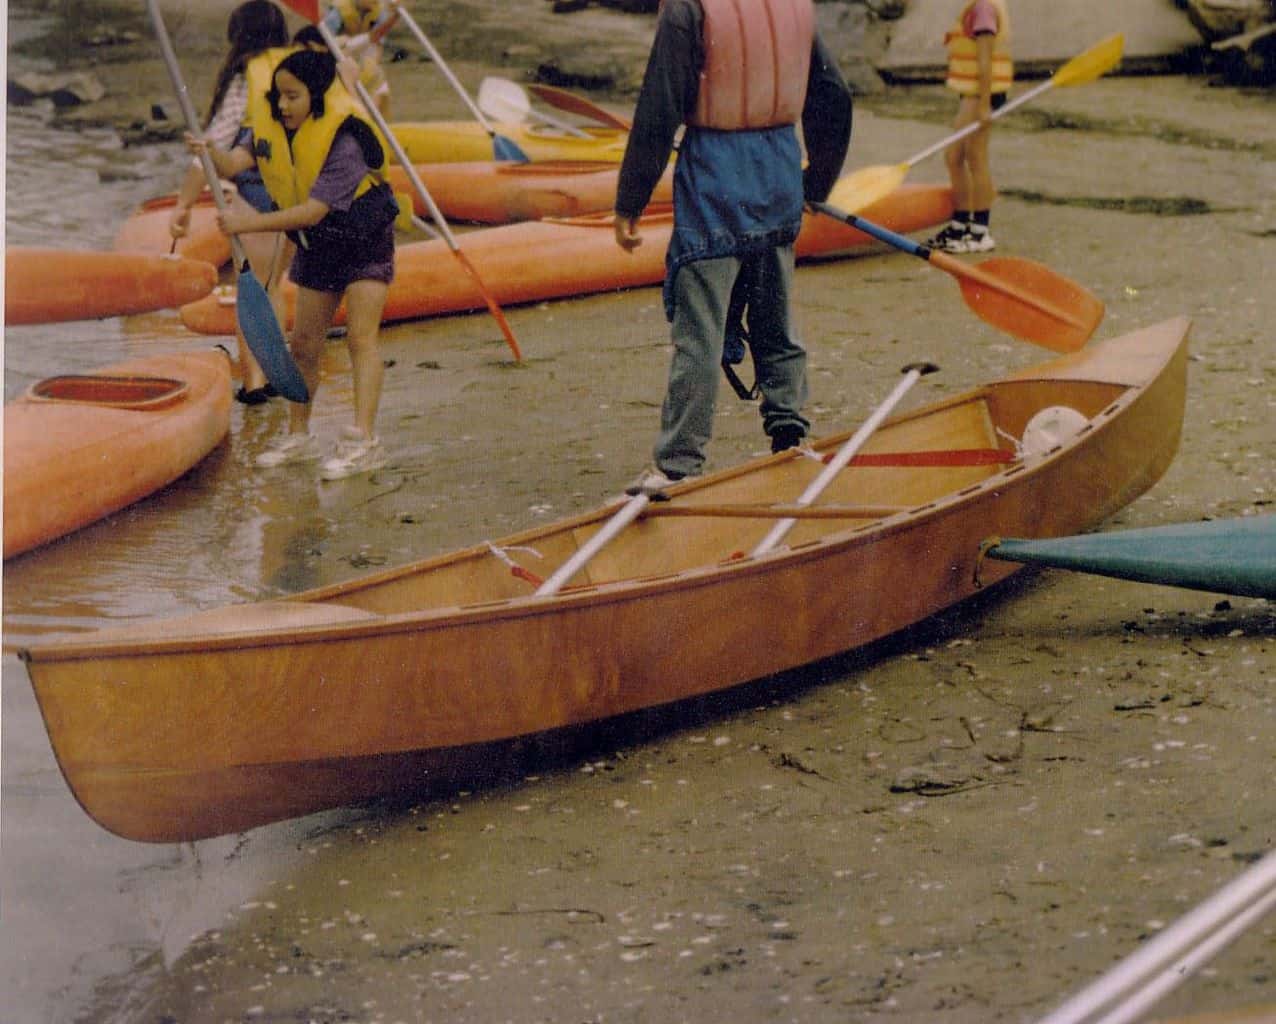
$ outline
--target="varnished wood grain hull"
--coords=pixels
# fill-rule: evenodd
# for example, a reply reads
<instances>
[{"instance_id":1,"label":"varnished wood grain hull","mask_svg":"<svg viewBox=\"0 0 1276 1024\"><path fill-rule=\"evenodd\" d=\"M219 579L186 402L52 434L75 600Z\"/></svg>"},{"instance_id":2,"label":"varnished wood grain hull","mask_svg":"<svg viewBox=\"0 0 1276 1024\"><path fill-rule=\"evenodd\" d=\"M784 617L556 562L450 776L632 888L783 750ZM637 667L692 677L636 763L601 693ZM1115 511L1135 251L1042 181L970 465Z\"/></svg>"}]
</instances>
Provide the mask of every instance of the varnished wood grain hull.
<instances>
[{"instance_id":1,"label":"varnished wood grain hull","mask_svg":"<svg viewBox=\"0 0 1276 1024\"><path fill-rule=\"evenodd\" d=\"M143 841L176 841L221 833L419 786L430 763L479 745L571 727L720 690L863 645L898 631L973 595L980 542L991 536L1056 536L1090 529L1154 484L1176 452L1185 396L1186 321L1171 321L889 421L864 450L884 453L996 443L998 429L1019 437L1032 414L1047 405L1069 404L1091 420L1083 432L1044 454L1001 466L946 469L853 468L841 474L824 499L831 503L896 499L901 511L864 522L802 521L783 548L758 558L736 556L769 529L770 521L652 517L638 521L590 564L577 586L543 599L481 546L281 601L237 607L22 651L62 771L85 810L107 829ZM672 495L674 503L705 504L735 500L792 502L820 467L787 452L682 485ZM545 554L537 573L563 563L616 508L504 539L498 546L532 546ZM984 563L985 585L1018 571L1011 563ZM845 437L826 438L818 447L833 450Z\"/></svg>"},{"instance_id":2,"label":"varnished wood grain hull","mask_svg":"<svg viewBox=\"0 0 1276 1024\"><path fill-rule=\"evenodd\" d=\"M188 386L179 401L153 409L120 408L75 402L33 400L26 396L7 404L4 411L4 499L3 554L6 559L86 525L144 498L184 474L218 444L229 430L230 366L224 352L207 351L142 358L99 370L101 377L165 377Z\"/></svg>"},{"instance_id":3,"label":"varnished wood grain hull","mask_svg":"<svg viewBox=\"0 0 1276 1024\"><path fill-rule=\"evenodd\" d=\"M503 306L658 284L664 280L666 251L672 228L672 215L664 209L642 219L644 244L630 253L616 246L611 213L561 220L545 220L483 229L460 236L460 245L494 299ZM396 275L388 293L382 320L388 322L486 309L485 295L441 240L401 245L396 252ZM950 189L933 185L906 185L863 212L865 217L901 233L927 229L949 218L952 210ZM877 244L870 237L827 216L807 215L795 247L799 260L867 250ZM184 325L196 332L215 335L233 334L235 310L234 289L223 289L180 310ZM297 289L289 283L284 288L287 321L292 323ZM344 305L337 311L336 323L344 323Z\"/></svg>"}]
</instances>

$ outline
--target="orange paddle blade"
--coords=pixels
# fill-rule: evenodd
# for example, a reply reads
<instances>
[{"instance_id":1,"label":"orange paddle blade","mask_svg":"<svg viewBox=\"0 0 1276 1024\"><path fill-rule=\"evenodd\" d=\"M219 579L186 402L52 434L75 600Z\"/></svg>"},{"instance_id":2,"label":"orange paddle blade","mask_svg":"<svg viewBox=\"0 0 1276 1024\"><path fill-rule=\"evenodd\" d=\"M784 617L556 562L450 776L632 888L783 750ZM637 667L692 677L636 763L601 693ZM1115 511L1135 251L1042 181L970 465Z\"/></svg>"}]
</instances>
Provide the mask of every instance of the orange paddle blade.
<instances>
[{"instance_id":1,"label":"orange paddle blade","mask_svg":"<svg viewBox=\"0 0 1276 1024\"><path fill-rule=\"evenodd\" d=\"M459 247L453 246L450 251L459 261L478 287L492 316L497 322L516 362L521 362L522 358L521 350L509 324L496 300L487 289L473 264Z\"/></svg>"},{"instance_id":2,"label":"orange paddle blade","mask_svg":"<svg viewBox=\"0 0 1276 1024\"><path fill-rule=\"evenodd\" d=\"M957 277L965 302L980 318L1004 331L1060 352L1070 352L1081 348L1093 334L1104 315L1105 307L1101 300L1079 284L1034 261L1016 258L993 258L974 265L966 264L942 252L932 251L928 261Z\"/></svg>"},{"instance_id":3,"label":"orange paddle blade","mask_svg":"<svg viewBox=\"0 0 1276 1024\"><path fill-rule=\"evenodd\" d=\"M554 86L535 83L527 85L527 90L539 99L561 110L585 117L605 126L629 131L632 125L628 118L613 113L585 98L566 90Z\"/></svg>"},{"instance_id":4,"label":"orange paddle blade","mask_svg":"<svg viewBox=\"0 0 1276 1024\"><path fill-rule=\"evenodd\" d=\"M879 165L866 167L843 176L836 182L827 200L827 204L847 213L853 214L890 195L902 185L908 173L910 164L903 163L894 165Z\"/></svg>"}]
</instances>

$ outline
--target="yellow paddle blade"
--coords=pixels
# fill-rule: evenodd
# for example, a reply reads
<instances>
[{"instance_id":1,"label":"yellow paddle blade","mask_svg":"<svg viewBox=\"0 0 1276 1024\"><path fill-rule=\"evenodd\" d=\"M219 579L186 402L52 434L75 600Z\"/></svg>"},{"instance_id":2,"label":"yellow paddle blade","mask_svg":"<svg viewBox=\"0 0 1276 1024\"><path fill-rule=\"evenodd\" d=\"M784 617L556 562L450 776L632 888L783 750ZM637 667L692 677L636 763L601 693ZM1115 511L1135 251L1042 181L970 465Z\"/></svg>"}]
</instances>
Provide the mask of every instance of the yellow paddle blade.
<instances>
[{"instance_id":1,"label":"yellow paddle blade","mask_svg":"<svg viewBox=\"0 0 1276 1024\"><path fill-rule=\"evenodd\" d=\"M1073 58L1055 72L1051 79L1053 85L1064 86L1088 83L1095 80L1116 67L1122 57L1124 40L1122 33L1117 33L1104 39L1083 53Z\"/></svg>"},{"instance_id":2,"label":"yellow paddle blade","mask_svg":"<svg viewBox=\"0 0 1276 1024\"><path fill-rule=\"evenodd\" d=\"M881 165L866 167L841 177L835 184L826 202L846 213L857 213L897 190L903 184L911 164L902 163L894 165Z\"/></svg>"}]
</instances>

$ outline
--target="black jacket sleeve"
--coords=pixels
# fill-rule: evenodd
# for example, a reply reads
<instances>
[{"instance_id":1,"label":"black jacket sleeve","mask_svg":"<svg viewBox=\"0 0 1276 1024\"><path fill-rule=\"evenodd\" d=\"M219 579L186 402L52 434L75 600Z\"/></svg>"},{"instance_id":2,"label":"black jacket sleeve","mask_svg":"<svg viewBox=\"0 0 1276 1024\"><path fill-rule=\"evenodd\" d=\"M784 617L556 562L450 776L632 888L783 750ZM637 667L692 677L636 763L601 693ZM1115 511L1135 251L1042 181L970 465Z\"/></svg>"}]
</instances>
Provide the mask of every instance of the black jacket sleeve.
<instances>
[{"instance_id":1,"label":"black jacket sleeve","mask_svg":"<svg viewBox=\"0 0 1276 1024\"><path fill-rule=\"evenodd\" d=\"M806 97L802 117L803 136L807 153L808 165L804 173L804 197L809 202L824 201L838 178L846 157L852 130L852 100L850 91L834 59L817 34L813 44Z\"/></svg>"},{"instance_id":2,"label":"black jacket sleeve","mask_svg":"<svg viewBox=\"0 0 1276 1024\"><path fill-rule=\"evenodd\" d=\"M666 0L661 9L620 172L615 209L621 216L636 217L643 211L667 166L678 130L694 110L699 90L699 70L703 65L701 34L703 14L699 3L692 0Z\"/></svg>"}]
</instances>

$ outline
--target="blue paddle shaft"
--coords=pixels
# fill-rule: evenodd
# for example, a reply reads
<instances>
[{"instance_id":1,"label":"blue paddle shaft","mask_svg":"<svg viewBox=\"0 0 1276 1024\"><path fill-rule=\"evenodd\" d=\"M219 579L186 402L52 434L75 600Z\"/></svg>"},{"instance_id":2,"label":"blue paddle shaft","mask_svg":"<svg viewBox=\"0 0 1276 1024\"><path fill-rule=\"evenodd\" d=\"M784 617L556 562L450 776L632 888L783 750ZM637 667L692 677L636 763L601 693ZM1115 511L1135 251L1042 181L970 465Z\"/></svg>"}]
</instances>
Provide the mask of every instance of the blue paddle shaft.
<instances>
[{"instance_id":1,"label":"blue paddle shaft","mask_svg":"<svg viewBox=\"0 0 1276 1024\"><path fill-rule=\"evenodd\" d=\"M812 204L818 211L841 221L865 233L878 240L924 260L928 260L930 255L929 248L879 225L853 214L846 213L826 203L819 202Z\"/></svg>"}]
</instances>

